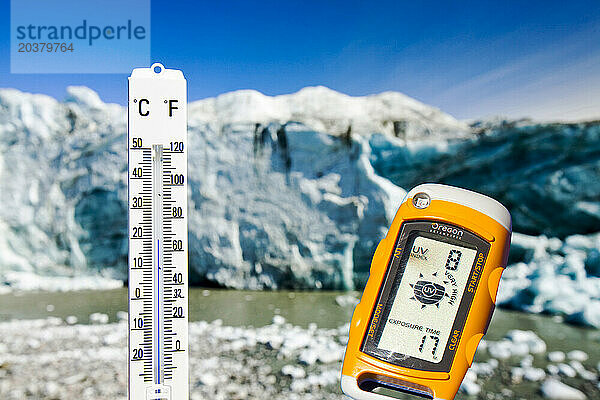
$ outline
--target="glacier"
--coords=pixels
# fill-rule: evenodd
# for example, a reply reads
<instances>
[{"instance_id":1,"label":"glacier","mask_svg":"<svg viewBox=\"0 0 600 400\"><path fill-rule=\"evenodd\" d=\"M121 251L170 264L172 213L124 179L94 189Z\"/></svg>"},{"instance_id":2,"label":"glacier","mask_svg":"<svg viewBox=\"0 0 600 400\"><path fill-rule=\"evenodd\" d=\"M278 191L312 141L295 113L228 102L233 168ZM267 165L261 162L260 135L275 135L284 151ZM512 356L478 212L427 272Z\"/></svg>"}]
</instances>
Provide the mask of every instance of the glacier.
<instances>
[{"instance_id":1,"label":"glacier","mask_svg":"<svg viewBox=\"0 0 600 400\"><path fill-rule=\"evenodd\" d=\"M395 138L379 134L373 135L370 139L372 150L371 160L376 172L402 187L410 187L425 181L445 183L483 192L500 201L511 211L514 230L525 234L555 236L563 239L570 235L599 232L600 225L600 122L564 123L535 123L527 120L515 121L499 120L472 124L472 137L468 140L438 143L434 146L415 143L399 144Z\"/></svg>"},{"instance_id":2,"label":"glacier","mask_svg":"<svg viewBox=\"0 0 600 400\"><path fill-rule=\"evenodd\" d=\"M567 124L499 121L468 124L399 93L391 92L354 98L323 87L309 87L292 94L271 97L252 90L237 91L188 104L189 167L189 242L191 283L232 288L267 289L359 289L367 279L370 259L379 240L383 237L406 190L425 180L453 184L484 192L506 203L512 212L515 231L510 263L500 286L499 301L506 306L526 311L560 314L570 321L600 327L600 241L596 233L600 222L599 123ZM65 101L11 89L0 89L0 280L3 290L26 289L114 287L127 280L127 200L126 109L120 105L104 103L93 90L83 87L68 87Z\"/></svg>"}]
</instances>

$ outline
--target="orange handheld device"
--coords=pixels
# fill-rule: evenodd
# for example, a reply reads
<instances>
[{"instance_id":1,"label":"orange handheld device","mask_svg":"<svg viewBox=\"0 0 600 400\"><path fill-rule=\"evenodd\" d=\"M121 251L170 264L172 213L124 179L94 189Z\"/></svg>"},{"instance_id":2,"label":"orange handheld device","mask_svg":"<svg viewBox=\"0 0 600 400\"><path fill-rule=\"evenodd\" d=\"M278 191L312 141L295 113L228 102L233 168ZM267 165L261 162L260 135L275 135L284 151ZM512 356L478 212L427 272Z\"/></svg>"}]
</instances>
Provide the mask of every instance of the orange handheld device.
<instances>
[{"instance_id":1,"label":"orange handheld device","mask_svg":"<svg viewBox=\"0 0 600 400\"><path fill-rule=\"evenodd\" d=\"M357 400L388 400L390 392L403 392L431 399L453 399L472 361L479 342L485 333L493 312L500 278L507 261L511 232L511 218L507 209L498 202L484 195L463 189L439 184L423 184L411 190L398 210L386 237L379 244L372 260L370 275L361 299L354 312L342 369L341 386L344 393Z\"/></svg>"}]
</instances>

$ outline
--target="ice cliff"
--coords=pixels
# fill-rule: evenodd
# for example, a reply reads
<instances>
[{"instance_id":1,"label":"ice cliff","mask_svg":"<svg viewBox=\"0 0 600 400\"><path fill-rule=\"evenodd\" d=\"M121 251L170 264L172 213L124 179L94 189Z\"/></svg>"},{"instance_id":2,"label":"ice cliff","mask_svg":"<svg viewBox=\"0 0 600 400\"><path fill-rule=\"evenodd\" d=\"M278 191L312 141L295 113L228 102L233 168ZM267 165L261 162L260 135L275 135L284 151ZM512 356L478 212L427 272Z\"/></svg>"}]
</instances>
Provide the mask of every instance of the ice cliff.
<instances>
[{"instance_id":1,"label":"ice cliff","mask_svg":"<svg viewBox=\"0 0 600 400\"><path fill-rule=\"evenodd\" d=\"M479 123L472 127L473 135L471 139L448 144L444 142L432 146L409 142L404 146L388 135L377 134L370 137L372 152L371 161L377 173L386 177L401 187L411 187L423 181L439 182L477 190L496 198L508 207L513 217L513 229L519 232L535 235L543 234L563 238L569 235L600 232L600 122L562 124L555 123L537 124L530 121L498 121L493 123Z\"/></svg>"},{"instance_id":2,"label":"ice cliff","mask_svg":"<svg viewBox=\"0 0 600 400\"><path fill-rule=\"evenodd\" d=\"M600 299L597 240L592 234L600 221L599 124L543 125L521 122L470 126L399 93L390 92L364 97L350 97L322 87L310 87L289 95L270 97L255 91L238 91L189 104L189 237L191 282L236 288L355 288L364 283L373 249L384 234L407 188L423 181L445 182L481 191L506 202L513 214L515 230L534 236L517 235L513 274L507 273L501 301L517 308L561 313L575 319L582 314L587 324L600 325L600 316L584 306ZM8 89L0 90L0 278L6 287L44 288L44 282L66 276L82 282L126 280L127 231L126 144L126 112L122 106L103 103L94 91L81 87L70 87L65 102ZM586 286L585 301L564 307L552 306L551 291L535 286L538 275L568 280L572 291L581 295L580 285Z\"/></svg>"}]
</instances>

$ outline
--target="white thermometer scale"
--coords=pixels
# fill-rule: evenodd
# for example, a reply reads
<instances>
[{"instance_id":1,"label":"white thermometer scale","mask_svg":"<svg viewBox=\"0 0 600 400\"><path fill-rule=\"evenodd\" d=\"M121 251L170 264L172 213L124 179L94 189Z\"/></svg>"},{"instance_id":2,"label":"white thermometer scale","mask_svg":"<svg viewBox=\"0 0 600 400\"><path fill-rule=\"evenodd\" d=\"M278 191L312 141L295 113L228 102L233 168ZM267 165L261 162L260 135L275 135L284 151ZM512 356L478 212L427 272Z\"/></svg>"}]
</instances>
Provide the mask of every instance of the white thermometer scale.
<instances>
[{"instance_id":1,"label":"white thermometer scale","mask_svg":"<svg viewBox=\"0 0 600 400\"><path fill-rule=\"evenodd\" d=\"M155 64L148 68L135 68L129 78L128 111L128 137L129 273L129 400L185 400L189 399L188 374L188 259L187 222L187 108L186 81L181 71L164 68L161 64Z\"/></svg>"}]
</instances>

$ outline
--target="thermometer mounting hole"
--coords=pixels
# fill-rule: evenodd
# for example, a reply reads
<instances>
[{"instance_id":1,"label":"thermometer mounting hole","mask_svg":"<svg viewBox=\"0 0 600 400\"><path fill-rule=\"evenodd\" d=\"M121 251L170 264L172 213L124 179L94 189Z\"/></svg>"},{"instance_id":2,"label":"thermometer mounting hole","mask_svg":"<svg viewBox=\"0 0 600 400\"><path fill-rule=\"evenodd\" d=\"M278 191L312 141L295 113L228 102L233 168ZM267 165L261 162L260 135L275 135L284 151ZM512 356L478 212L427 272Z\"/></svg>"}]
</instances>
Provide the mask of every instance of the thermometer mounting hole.
<instances>
[{"instance_id":1,"label":"thermometer mounting hole","mask_svg":"<svg viewBox=\"0 0 600 400\"><path fill-rule=\"evenodd\" d=\"M164 71L164 67L163 65L159 63L156 63L152 65L151 68L154 73L159 74Z\"/></svg>"}]
</instances>

